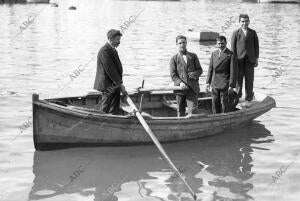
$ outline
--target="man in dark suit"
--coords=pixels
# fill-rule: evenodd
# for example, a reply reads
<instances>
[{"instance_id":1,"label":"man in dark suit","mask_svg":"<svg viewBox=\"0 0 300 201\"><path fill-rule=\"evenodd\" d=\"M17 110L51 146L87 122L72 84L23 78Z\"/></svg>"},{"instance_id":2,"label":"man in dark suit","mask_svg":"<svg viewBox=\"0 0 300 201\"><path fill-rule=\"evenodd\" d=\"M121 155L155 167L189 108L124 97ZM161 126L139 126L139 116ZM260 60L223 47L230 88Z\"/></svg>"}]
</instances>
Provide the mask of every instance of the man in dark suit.
<instances>
[{"instance_id":1,"label":"man in dark suit","mask_svg":"<svg viewBox=\"0 0 300 201\"><path fill-rule=\"evenodd\" d=\"M95 80L94 85L94 89L98 90L102 92L102 99L100 105L100 110L106 113L115 114L119 114L120 108L120 92L125 93L126 91L122 79L122 74L123 70L116 48L119 46L121 37L122 35L120 31L112 29L107 32L108 41L100 50L97 57L97 71Z\"/></svg>"},{"instance_id":2,"label":"man in dark suit","mask_svg":"<svg viewBox=\"0 0 300 201\"><path fill-rule=\"evenodd\" d=\"M239 20L241 27L233 33L231 41L231 50L237 55L238 63L238 79L236 88L238 93L239 97L242 97L243 79L245 76L245 100L249 103L253 100L254 92L253 94L254 71L254 67L258 66L259 50L259 44L258 37L255 30L248 28L250 22L248 14L242 14L239 16Z\"/></svg>"},{"instance_id":3,"label":"man in dark suit","mask_svg":"<svg viewBox=\"0 0 300 201\"><path fill-rule=\"evenodd\" d=\"M211 56L209 66L206 83L207 83L207 88L209 91L212 86L212 103L213 101L212 107L213 113L220 113L229 112L227 108L230 108L230 106L225 105L223 99L225 94L229 94L234 93L232 89L236 87L237 69L237 61L233 52L226 48L227 43L225 36L218 36L217 39L217 44L218 50L214 51Z\"/></svg>"},{"instance_id":4,"label":"man in dark suit","mask_svg":"<svg viewBox=\"0 0 300 201\"><path fill-rule=\"evenodd\" d=\"M198 108L198 95L200 91L198 80L203 71L200 64L199 60L196 54L187 51L186 47L187 41L185 36L180 35L176 37L176 43L178 47L179 52L171 58L170 63L170 74L175 86L180 86L183 90L183 92L176 95L177 103L178 106L177 111L177 116L186 116L186 104L188 107L188 114L196 113Z\"/></svg>"}]
</instances>

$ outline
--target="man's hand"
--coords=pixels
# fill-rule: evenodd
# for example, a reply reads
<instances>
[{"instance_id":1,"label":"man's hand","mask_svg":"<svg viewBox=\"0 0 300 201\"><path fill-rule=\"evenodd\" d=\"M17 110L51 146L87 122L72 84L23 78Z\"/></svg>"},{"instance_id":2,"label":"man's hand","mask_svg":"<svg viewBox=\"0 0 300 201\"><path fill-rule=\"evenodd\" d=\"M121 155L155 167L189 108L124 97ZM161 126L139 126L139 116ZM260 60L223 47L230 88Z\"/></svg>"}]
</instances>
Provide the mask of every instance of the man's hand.
<instances>
[{"instance_id":1,"label":"man's hand","mask_svg":"<svg viewBox=\"0 0 300 201\"><path fill-rule=\"evenodd\" d=\"M228 88L228 92L230 95L233 91L233 88L231 87Z\"/></svg>"},{"instance_id":2,"label":"man's hand","mask_svg":"<svg viewBox=\"0 0 300 201\"><path fill-rule=\"evenodd\" d=\"M181 82L179 86L182 88L180 89L187 89L188 88L186 84L182 82Z\"/></svg>"},{"instance_id":3,"label":"man's hand","mask_svg":"<svg viewBox=\"0 0 300 201\"><path fill-rule=\"evenodd\" d=\"M124 85L122 84L121 83L120 88L122 93L125 94L127 93Z\"/></svg>"},{"instance_id":4,"label":"man's hand","mask_svg":"<svg viewBox=\"0 0 300 201\"><path fill-rule=\"evenodd\" d=\"M258 58L256 58L256 61L254 67L257 67L258 65Z\"/></svg>"},{"instance_id":5,"label":"man's hand","mask_svg":"<svg viewBox=\"0 0 300 201\"><path fill-rule=\"evenodd\" d=\"M208 82L206 85L206 91L210 91L211 90L211 86Z\"/></svg>"},{"instance_id":6,"label":"man's hand","mask_svg":"<svg viewBox=\"0 0 300 201\"><path fill-rule=\"evenodd\" d=\"M188 74L189 78L191 78L197 80L199 78L197 77L195 72L189 72Z\"/></svg>"}]
</instances>

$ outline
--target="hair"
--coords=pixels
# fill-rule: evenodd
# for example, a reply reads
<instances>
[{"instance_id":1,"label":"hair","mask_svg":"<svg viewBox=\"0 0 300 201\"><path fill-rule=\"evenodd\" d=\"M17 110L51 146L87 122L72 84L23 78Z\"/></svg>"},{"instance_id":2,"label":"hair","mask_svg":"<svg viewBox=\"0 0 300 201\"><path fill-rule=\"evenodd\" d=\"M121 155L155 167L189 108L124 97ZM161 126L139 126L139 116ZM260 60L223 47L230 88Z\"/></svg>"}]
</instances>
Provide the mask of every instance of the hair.
<instances>
[{"instance_id":1,"label":"hair","mask_svg":"<svg viewBox=\"0 0 300 201\"><path fill-rule=\"evenodd\" d=\"M181 35L178 35L176 38L176 42L177 44L178 40L183 39L186 41L187 40L185 36Z\"/></svg>"},{"instance_id":2,"label":"hair","mask_svg":"<svg viewBox=\"0 0 300 201\"><path fill-rule=\"evenodd\" d=\"M223 41L227 42L226 39L226 37L224 36L219 36L215 39L218 41Z\"/></svg>"},{"instance_id":3,"label":"hair","mask_svg":"<svg viewBox=\"0 0 300 201\"><path fill-rule=\"evenodd\" d=\"M248 18L249 21L249 17L248 14L240 14L239 17L239 23L242 17L243 18Z\"/></svg>"},{"instance_id":4,"label":"hair","mask_svg":"<svg viewBox=\"0 0 300 201\"><path fill-rule=\"evenodd\" d=\"M109 40L115 38L117 36L122 36L122 33L118 30L112 29L107 32L107 37Z\"/></svg>"}]
</instances>

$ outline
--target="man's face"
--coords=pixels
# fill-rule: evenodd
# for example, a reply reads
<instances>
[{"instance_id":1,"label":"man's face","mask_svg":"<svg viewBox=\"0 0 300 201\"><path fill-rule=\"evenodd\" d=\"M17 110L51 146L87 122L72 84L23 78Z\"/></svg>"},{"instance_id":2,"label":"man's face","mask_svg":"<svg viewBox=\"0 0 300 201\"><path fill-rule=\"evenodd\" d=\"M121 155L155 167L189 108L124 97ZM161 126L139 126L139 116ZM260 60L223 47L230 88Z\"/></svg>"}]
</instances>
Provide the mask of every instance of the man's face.
<instances>
[{"instance_id":1,"label":"man's face","mask_svg":"<svg viewBox=\"0 0 300 201\"><path fill-rule=\"evenodd\" d=\"M121 36L115 36L115 37L110 39L110 42L112 46L117 47L119 46L120 42Z\"/></svg>"},{"instance_id":2,"label":"man's face","mask_svg":"<svg viewBox=\"0 0 300 201\"><path fill-rule=\"evenodd\" d=\"M216 44L218 49L219 48L221 50L225 49L227 44L225 41L226 40L219 41L218 39Z\"/></svg>"},{"instance_id":3,"label":"man's face","mask_svg":"<svg viewBox=\"0 0 300 201\"><path fill-rule=\"evenodd\" d=\"M241 18L240 21L241 28L246 29L248 28L250 22L248 18Z\"/></svg>"},{"instance_id":4,"label":"man's face","mask_svg":"<svg viewBox=\"0 0 300 201\"><path fill-rule=\"evenodd\" d=\"M177 45L180 52L185 52L186 50L187 43L185 39L180 39L177 41Z\"/></svg>"}]
</instances>

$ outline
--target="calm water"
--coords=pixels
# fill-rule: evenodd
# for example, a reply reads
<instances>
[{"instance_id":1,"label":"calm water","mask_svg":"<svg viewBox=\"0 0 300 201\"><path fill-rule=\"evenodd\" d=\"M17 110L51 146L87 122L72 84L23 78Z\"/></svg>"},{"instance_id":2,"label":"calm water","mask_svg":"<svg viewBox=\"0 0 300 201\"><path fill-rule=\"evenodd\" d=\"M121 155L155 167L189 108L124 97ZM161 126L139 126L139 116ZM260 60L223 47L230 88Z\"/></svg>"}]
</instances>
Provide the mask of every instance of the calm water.
<instances>
[{"instance_id":1,"label":"calm water","mask_svg":"<svg viewBox=\"0 0 300 201\"><path fill-rule=\"evenodd\" d=\"M124 1L98 0L78 1L60 1L58 9L47 4L37 5L0 5L0 109L0 201L46 200L61 201L100 201L118 200L123 201L192 200L187 190L178 179L173 177L170 168L162 159L154 146L146 146L111 148L91 148L38 152L33 148L31 118L31 94L38 91L42 98L86 93L92 87L96 69L96 54L105 41L107 29L117 28L132 15L136 15L142 11L133 24L125 31L121 45L118 49L124 68L124 80L128 89L140 86L143 78L146 86L170 84L168 65L170 57L176 53L175 38L177 34L184 34L187 29L221 31L227 20L232 22L226 24L225 36L230 40L231 33L238 27L238 22L234 20L241 11L250 14L251 25L258 33L261 50L259 66L256 70L255 91L270 95L276 99L278 107L272 110L245 127L212 137L186 142L169 144L164 146L174 163L181 168L188 182L196 192L199 200L211 201L232 200L251 200L266 201L299 200L300 192L300 134L300 89L300 54L300 6L295 4L260 4L237 1L212 1L207 0L174 2L170 1ZM188 42L188 50L197 53L206 76L210 54L215 48L211 45ZM79 76L70 81L70 75L79 65L86 66ZM31 24L20 32L20 25L30 16L36 16ZM77 10L67 10L70 5L76 6ZM281 175L275 176L280 169L286 169ZM27 123L29 128L23 127Z\"/></svg>"}]
</instances>

